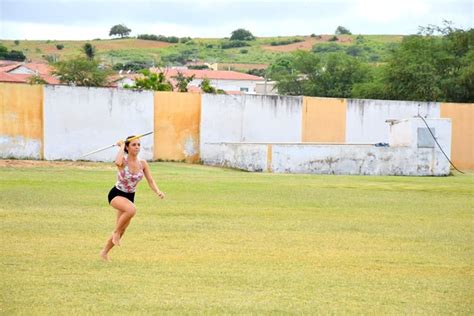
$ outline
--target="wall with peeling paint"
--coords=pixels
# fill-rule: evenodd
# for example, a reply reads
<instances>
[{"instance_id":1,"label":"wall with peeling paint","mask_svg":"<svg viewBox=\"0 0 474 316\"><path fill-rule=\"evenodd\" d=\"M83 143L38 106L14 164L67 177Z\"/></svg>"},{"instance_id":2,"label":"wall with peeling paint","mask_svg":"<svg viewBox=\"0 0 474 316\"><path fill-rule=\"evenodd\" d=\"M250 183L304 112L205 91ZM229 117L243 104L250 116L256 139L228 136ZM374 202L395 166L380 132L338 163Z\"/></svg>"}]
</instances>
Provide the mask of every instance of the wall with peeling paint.
<instances>
[{"instance_id":1,"label":"wall with peeling paint","mask_svg":"<svg viewBox=\"0 0 474 316\"><path fill-rule=\"evenodd\" d=\"M304 97L303 100L302 135L301 142L337 142L344 143L346 135L346 123L347 99L329 98Z\"/></svg>"},{"instance_id":2,"label":"wall with peeling paint","mask_svg":"<svg viewBox=\"0 0 474 316\"><path fill-rule=\"evenodd\" d=\"M346 127L345 143L354 143L363 142L368 143L389 142L389 126L385 121L389 119L402 119L414 117L419 113L421 116L432 118L440 118L440 108L439 103L432 102L397 101L381 100L370 100L348 99L347 102Z\"/></svg>"},{"instance_id":3,"label":"wall with peeling paint","mask_svg":"<svg viewBox=\"0 0 474 316\"><path fill-rule=\"evenodd\" d=\"M191 163L199 161L199 131L201 107L201 98L200 94L190 93L155 92L154 97L154 122L155 134L154 151L153 160L164 160L185 161Z\"/></svg>"},{"instance_id":4,"label":"wall with peeling paint","mask_svg":"<svg viewBox=\"0 0 474 316\"><path fill-rule=\"evenodd\" d=\"M263 143L209 143L208 154L204 160L204 164L232 167L250 171L265 171L270 170L277 173L304 173L327 174L368 175L386 175L441 176L448 175L450 171L450 164L436 146L424 148L419 147L418 129L425 126L421 119L408 119L392 124L390 140L392 141L389 147L376 147L372 145L338 145L302 143L272 143L271 145ZM451 133L451 120L444 119L428 120L429 127L433 127L438 141L449 156Z\"/></svg>"},{"instance_id":5,"label":"wall with peeling paint","mask_svg":"<svg viewBox=\"0 0 474 316\"><path fill-rule=\"evenodd\" d=\"M152 92L141 92L117 89L59 86L44 86L44 140L45 160L75 160L82 159L96 161L113 161L117 150L113 148L82 158L83 154L105 146L114 144L115 142L128 136L153 131L154 127L154 98ZM144 159L149 160L153 159L153 136L147 136L141 139L142 149L140 156Z\"/></svg>"},{"instance_id":6,"label":"wall with peeling paint","mask_svg":"<svg viewBox=\"0 0 474 316\"><path fill-rule=\"evenodd\" d=\"M474 103L467 104L441 103L441 118L450 118L452 121L452 153L451 158L456 167L464 169L474 169Z\"/></svg>"},{"instance_id":7,"label":"wall with peeling paint","mask_svg":"<svg viewBox=\"0 0 474 316\"><path fill-rule=\"evenodd\" d=\"M43 159L43 103L43 90L42 86L21 84L8 84L0 83L0 158L33 159Z\"/></svg>"},{"instance_id":8,"label":"wall with peeling paint","mask_svg":"<svg viewBox=\"0 0 474 316\"><path fill-rule=\"evenodd\" d=\"M207 155L206 147L207 143L224 142L299 142L302 134L302 97L295 97L242 95L236 96L203 94L202 99L200 138L200 151L201 159L206 159Z\"/></svg>"}]
</instances>

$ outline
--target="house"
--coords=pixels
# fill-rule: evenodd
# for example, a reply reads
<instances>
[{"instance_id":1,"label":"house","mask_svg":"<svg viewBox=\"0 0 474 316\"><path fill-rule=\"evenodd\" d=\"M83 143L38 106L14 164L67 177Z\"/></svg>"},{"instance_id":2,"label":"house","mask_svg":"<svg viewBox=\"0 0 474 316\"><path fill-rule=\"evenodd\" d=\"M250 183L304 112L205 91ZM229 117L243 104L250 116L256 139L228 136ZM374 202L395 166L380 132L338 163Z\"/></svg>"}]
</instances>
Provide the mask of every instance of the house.
<instances>
[{"instance_id":1,"label":"house","mask_svg":"<svg viewBox=\"0 0 474 316\"><path fill-rule=\"evenodd\" d=\"M200 93L201 92L200 85L206 77L214 88L223 90L228 94L256 94L256 86L258 82L262 82L265 80L261 77L233 71L198 70L188 69L184 67L180 68L167 68L163 69L157 68L151 68L150 71L157 73L164 72L167 79L169 81L176 87L176 78L179 73L187 77L194 76L194 78L188 85L188 91ZM142 74L121 74L115 81L118 87L122 87L126 84L133 85L134 79Z\"/></svg>"},{"instance_id":2,"label":"house","mask_svg":"<svg viewBox=\"0 0 474 316\"><path fill-rule=\"evenodd\" d=\"M0 61L0 82L28 83L32 76L38 76L49 84L59 84L59 80L55 77L50 74L52 69L48 64L40 63L29 63L6 61Z\"/></svg>"},{"instance_id":3,"label":"house","mask_svg":"<svg viewBox=\"0 0 474 316\"><path fill-rule=\"evenodd\" d=\"M188 88L193 87L198 88L203 80L207 78L210 82L210 83L214 88L223 90L227 93L232 94L255 94L257 90L255 90L257 82L262 82L264 78L248 74L232 71L201 70L183 69L169 68L164 71L167 78L171 79L177 77L179 72L180 73L187 77L194 76L194 79L189 83ZM155 68L151 70L157 72L161 70Z\"/></svg>"}]
</instances>

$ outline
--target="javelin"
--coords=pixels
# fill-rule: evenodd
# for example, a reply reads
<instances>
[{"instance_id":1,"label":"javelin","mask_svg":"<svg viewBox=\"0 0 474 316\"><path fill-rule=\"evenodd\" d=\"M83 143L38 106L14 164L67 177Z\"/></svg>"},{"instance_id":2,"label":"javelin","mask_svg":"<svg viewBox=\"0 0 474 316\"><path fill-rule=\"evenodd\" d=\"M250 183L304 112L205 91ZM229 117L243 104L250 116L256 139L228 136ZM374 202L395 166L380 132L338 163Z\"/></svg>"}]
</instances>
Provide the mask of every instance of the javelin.
<instances>
[{"instance_id":1,"label":"javelin","mask_svg":"<svg viewBox=\"0 0 474 316\"><path fill-rule=\"evenodd\" d=\"M83 157L94 154L95 153L117 146L116 144L112 144L114 145L107 146L93 151L85 154L80 157ZM131 141L153 133L153 131L140 135L135 136L125 140L126 141Z\"/></svg>"}]
</instances>

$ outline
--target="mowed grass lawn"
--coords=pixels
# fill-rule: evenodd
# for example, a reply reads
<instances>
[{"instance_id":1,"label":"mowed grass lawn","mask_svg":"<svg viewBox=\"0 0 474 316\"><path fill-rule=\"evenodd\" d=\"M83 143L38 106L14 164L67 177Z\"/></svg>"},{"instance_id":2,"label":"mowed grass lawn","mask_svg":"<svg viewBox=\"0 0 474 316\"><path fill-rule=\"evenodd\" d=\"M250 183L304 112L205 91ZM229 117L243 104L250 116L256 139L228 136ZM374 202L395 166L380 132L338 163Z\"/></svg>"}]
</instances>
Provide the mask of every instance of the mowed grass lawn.
<instances>
[{"instance_id":1,"label":"mowed grass lawn","mask_svg":"<svg viewBox=\"0 0 474 316\"><path fill-rule=\"evenodd\" d=\"M98 253L114 227L115 214L105 199L116 178L111 164L91 163L73 164L55 163L33 167L0 167L0 315L71 314L451 314L472 314L474 292L473 173L444 177L395 177L286 175L242 172L234 170L176 163L151 163L151 170L161 189L167 193L165 201L156 198L143 180L136 196L137 213L125 235L121 247L112 250L110 263L101 262Z\"/></svg>"}]
</instances>

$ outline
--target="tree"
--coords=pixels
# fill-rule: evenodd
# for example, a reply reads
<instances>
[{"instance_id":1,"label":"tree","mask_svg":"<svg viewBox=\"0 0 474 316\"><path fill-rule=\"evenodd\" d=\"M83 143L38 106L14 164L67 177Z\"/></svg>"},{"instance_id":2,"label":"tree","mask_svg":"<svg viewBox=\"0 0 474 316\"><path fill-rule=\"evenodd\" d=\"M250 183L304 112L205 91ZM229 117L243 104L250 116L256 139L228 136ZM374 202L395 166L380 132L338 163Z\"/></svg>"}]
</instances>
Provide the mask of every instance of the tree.
<instances>
[{"instance_id":1,"label":"tree","mask_svg":"<svg viewBox=\"0 0 474 316\"><path fill-rule=\"evenodd\" d=\"M380 73L369 82L355 87L354 92L357 97L368 98L375 96L385 99L431 101L466 102L474 102L474 47L470 44L474 42L474 29L465 30L454 28L450 22L444 21L444 27L433 26L421 27L418 35L404 37L400 46L391 53L386 65L380 68Z\"/></svg>"},{"instance_id":2,"label":"tree","mask_svg":"<svg viewBox=\"0 0 474 316\"><path fill-rule=\"evenodd\" d=\"M178 75L174 78L177 82L177 88L179 92L188 92L188 88L187 87L190 82L194 79L195 75L190 76L186 76L182 73L178 71Z\"/></svg>"},{"instance_id":3,"label":"tree","mask_svg":"<svg viewBox=\"0 0 474 316\"><path fill-rule=\"evenodd\" d=\"M230 40L235 40L246 41L255 40L255 38L250 31L240 28L241 29L234 30L231 34Z\"/></svg>"},{"instance_id":4,"label":"tree","mask_svg":"<svg viewBox=\"0 0 474 316\"><path fill-rule=\"evenodd\" d=\"M35 74L28 78L28 83L32 85L41 84L47 84L47 82L37 74Z\"/></svg>"},{"instance_id":5,"label":"tree","mask_svg":"<svg viewBox=\"0 0 474 316\"><path fill-rule=\"evenodd\" d=\"M83 52L86 54L87 58L91 60L94 59L96 51L95 47L89 43L85 43L82 48Z\"/></svg>"},{"instance_id":6,"label":"tree","mask_svg":"<svg viewBox=\"0 0 474 316\"><path fill-rule=\"evenodd\" d=\"M277 82L278 91L283 94L296 95L336 97L350 97L353 85L368 80L368 66L357 59L349 56L344 53L330 53L325 56L321 56L310 52L298 51L288 56L282 57L269 67L269 77Z\"/></svg>"},{"instance_id":7,"label":"tree","mask_svg":"<svg viewBox=\"0 0 474 316\"><path fill-rule=\"evenodd\" d=\"M134 89L144 90L165 91L173 91L173 87L171 83L167 80L163 72L158 73L151 73L148 69L144 69L139 72L144 76L141 78L136 78L133 86L125 86L125 88Z\"/></svg>"},{"instance_id":8,"label":"tree","mask_svg":"<svg viewBox=\"0 0 474 316\"><path fill-rule=\"evenodd\" d=\"M349 35L353 34L349 31L350 30L342 26L338 26L335 32L336 35L342 35L347 34L345 35Z\"/></svg>"},{"instance_id":9,"label":"tree","mask_svg":"<svg viewBox=\"0 0 474 316\"><path fill-rule=\"evenodd\" d=\"M61 83L80 86L103 86L108 83L107 78L110 72L106 69L100 69L99 64L97 61L81 57L77 57L72 59L58 62L52 64L54 69L52 74L58 76Z\"/></svg>"},{"instance_id":10,"label":"tree","mask_svg":"<svg viewBox=\"0 0 474 316\"><path fill-rule=\"evenodd\" d=\"M126 36L128 36L131 31L131 29L130 29L123 24L118 24L120 25L115 25L110 29L109 36L119 35L122 38Z\"/></svg>"},{"instance_id":11,"label":"tree","mask_svg":"<svg viewBox=\"0 0 474 316\"><path fill-rule=\"evenodd\" d=\"M208 78L204 78L201 83L200 86L201 90L205 93L210 93L214 94L218 91L212 85L211 87L210 80Z\"/></svg>"}]
</instances>

